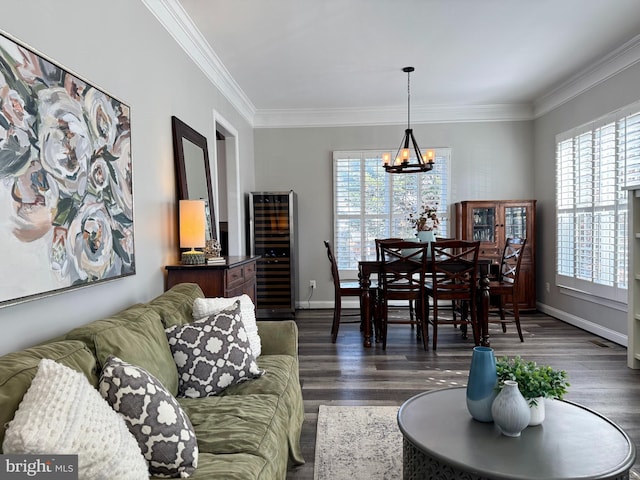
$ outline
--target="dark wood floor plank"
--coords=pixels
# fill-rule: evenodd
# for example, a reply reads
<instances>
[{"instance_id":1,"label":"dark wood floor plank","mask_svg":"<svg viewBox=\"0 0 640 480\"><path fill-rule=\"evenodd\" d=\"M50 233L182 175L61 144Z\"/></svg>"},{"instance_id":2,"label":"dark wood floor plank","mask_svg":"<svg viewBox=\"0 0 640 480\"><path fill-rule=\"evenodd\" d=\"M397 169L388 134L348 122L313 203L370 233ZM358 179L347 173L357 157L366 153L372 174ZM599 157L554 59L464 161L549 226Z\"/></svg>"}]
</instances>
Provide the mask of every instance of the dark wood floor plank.
<instances>
[{"instance_id":1,"label":"dark wood floor plank","mask_svg":"<svg viewBox=\"0 0 640 480\"><path fill-rule=\"evenodd\" d=\"M446 325L440 327L438 333L438 349L425 351L409 325L390 325L386 352L377 343L370 349L363 348L361 332L352 317L346 317L351 323L341 324L337 343L332 345L330 338L332 310L303 310L297 312L296 319L299 329L300 376L303 386L305 417L301 441L306 464L289 470L287 480L312 480L318 409L320 405L400 405L409 398L426 390L466 385L473 344L473 340L462 340L459 330ZM626 348L540 313L534 313L522 317L525 343L520 342L513 325L508 325L506 335L497 323L490 326L491 344L497 356L521 356L568 372L571 385L566 399L598 411L620 425L640 448L640 371L626 367ZM640 480L640 461L636 461L631 478ZM406 309L399 309L392 314L398 318L408 314Z\"/></svg>"}]
</instances>

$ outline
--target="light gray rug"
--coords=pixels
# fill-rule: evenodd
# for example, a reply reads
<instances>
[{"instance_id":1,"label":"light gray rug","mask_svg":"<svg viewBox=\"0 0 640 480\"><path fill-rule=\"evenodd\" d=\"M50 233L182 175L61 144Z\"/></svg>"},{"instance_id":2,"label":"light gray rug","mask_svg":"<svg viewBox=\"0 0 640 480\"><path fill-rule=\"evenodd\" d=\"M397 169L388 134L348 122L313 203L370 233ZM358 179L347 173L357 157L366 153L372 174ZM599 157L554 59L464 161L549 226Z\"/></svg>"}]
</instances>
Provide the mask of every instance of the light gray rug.
<instances>
[{"instance_id":1,"label":"light gray rug","mask_svg":"<svg viewBox=\"0 0 640 480\"><path fill-rule=\"evenodd\" d=\"M397 424L398 407L380 406L330 406L320 405L318 415L316 448L314 472L314 480L394 480L402 478L402 437Z\"/></svg>"}]
</instances>

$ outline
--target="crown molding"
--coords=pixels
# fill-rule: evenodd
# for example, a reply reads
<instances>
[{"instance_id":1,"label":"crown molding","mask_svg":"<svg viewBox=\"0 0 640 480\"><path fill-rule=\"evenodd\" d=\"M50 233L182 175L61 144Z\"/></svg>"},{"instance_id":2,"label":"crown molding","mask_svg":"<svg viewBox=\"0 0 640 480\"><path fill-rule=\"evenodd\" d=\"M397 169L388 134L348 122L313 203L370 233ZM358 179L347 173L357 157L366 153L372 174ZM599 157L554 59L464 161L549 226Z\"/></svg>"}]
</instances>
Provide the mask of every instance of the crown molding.
<instances>
[{"instance_id":1,"label":"crown molding","mask_svg":"<svg viewBox=\"0 0 640 480\"><path fill-rule=\"evenodd\" d=\"M640 58L640 34L587 68L579 72L544 95L535 100L533 106L534 118L538 118L592 88L639 62Z\"/></svg>"},{"instance_id":2,"label":"crown molding","mask_svg":"<svg viewBox=\"0 0 640 480\"><path fill-rule=\"evenodd\" d=\"M407 111L404 107L376 108L366 108L305 109L286 109L258 110L254 119L254 128L274 128L352 126L395 125L406 123L407 119ZM411 112L411 124L446 123L475 122L484 121L518 121L529 120L533 119L531 105L508 104L506 105L478 105L456 106L447 105L435 106L413 106Z\"/></svg>"},{"instance_id":3,"label":"crown molding","mask_svg":"<svg viewBox=\"0 0 640 480\"><path fill-rule=\"evenodd\" d=\"M177 0L141 0L187 54L224 96L252 126L256 110L253 104L233 78L215 52L200 32Z\"/></svg>"},{"instance_id":4,"label":"crown molding","mask_svg":"<svg viewBox=\"0 0 640 480\"><path fill-rule=\"evenodd\" d=\"M339 126L396 125L406 123L406 110L402 107L380 108L288 109L257 110L253 104L230 74L211 46L202 35L177 0L141 0L145 5L212 83L253 128L277 128ZM530 104L519 104L414 106L411 111L413 124L506 121L525 121L540 117L635 64L640 62L640 34L628 42L535 100Z\"/></svg>"}]
</instances>

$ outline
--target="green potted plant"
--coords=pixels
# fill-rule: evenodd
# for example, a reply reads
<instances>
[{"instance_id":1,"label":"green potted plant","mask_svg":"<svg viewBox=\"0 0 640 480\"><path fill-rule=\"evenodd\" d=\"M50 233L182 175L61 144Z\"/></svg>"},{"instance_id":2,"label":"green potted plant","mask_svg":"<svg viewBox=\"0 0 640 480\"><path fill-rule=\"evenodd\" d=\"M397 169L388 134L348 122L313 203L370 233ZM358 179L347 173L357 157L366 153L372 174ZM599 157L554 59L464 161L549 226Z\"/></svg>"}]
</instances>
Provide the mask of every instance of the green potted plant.
<instances>
[{"instance_id":1,"label":"green potted plant","mask_svg":"<svg viewBox=\"0 0 640 480\"><path fill-rule=\"evenodd\" d=\"M496 359L496 370L498 378L498 389L501 389L505 380L512 380L518 382L518 388L529 404L531 410L531 421L529 425L539 425L544 419L544 398L561 400L567 392L570 385L566 370L556 370L546 365L539 365L533 361L525 361L519 356L510 359L506 356Z\"/></svg>"}]
</instances>

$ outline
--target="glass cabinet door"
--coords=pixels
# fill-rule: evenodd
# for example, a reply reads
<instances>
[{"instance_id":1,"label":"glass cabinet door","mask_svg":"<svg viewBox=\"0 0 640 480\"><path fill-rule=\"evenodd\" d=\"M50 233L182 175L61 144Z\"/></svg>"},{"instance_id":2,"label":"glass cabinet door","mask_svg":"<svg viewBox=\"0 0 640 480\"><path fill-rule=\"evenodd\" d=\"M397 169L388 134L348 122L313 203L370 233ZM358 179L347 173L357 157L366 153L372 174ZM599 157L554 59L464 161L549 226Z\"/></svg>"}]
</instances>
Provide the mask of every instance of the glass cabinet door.
<instances>
[{"instance_id":1,"label":"glass cabinet door","mask_svg":"<svg viewBox=\"0 0 640 480\"><path fill-rule=\"evenodd\" d=\"M527 234L527 228L526 230L527 221L526 214L527 210L526 207L516 206L518 207L505 207L504 216L505 234L507 238L513 238L515 237L526 238Z\"/></svg>"},{"instance_id":2,"label":"glass cabinet door","mask_svg":"<svg viewBox=\"0 0 640 480\"><path fill-rule=\"evenodd\" d=\"M473 241L491 242L495 242L496 234L495 235L496 219L496 207L477 207L472 209L473 219Z\"/></svg>"}]
</instances>

